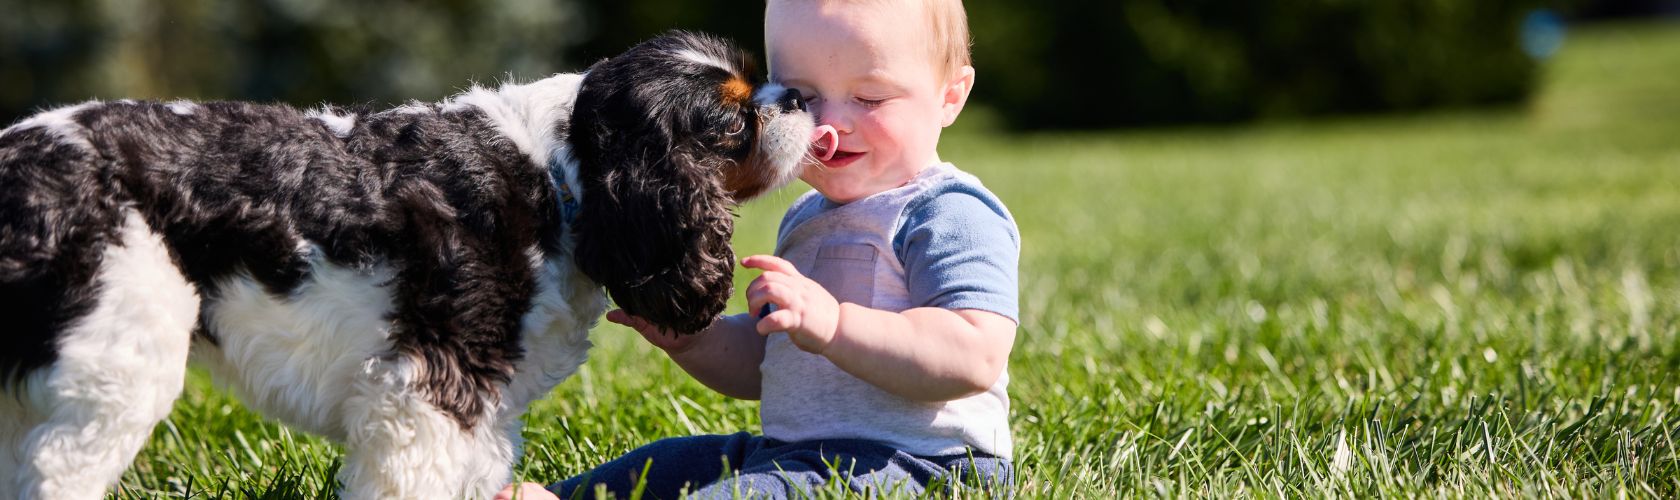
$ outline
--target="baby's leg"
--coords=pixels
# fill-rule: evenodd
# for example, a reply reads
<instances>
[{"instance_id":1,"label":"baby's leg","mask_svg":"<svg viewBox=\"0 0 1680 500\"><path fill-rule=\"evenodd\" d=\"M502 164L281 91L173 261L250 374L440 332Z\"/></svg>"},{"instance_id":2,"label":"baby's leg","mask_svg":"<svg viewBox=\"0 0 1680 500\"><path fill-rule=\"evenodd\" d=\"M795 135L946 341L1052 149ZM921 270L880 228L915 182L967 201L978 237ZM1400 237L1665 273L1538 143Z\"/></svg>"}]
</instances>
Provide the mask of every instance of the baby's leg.
<instances>
[{"instance_id":1,"label":"baby's leg","mask_svg":"<svg viewBox=\"0 0 1680 500\"><path fill-rule=\"evenodd\" d=\"M729 435L710 435L668 438L643 446L591 470L550 486L550 490L562 498L595 498L596 487L603 487L617 497L627 499L646 473L644 493L654 498L678 498L683 491L696 491L724 477L725 471L739 469L747 456L763 446L764 438L742 432Z\"/></svg>"},{"instance_id":2,"label":"baby's leg","mask_svg":"<svg viewBox=\"0 0 1680 500\"><path fill-rule=\"evenodd\" d=\"M1008 481L1009 461L990 457L918 457L879 443L861 440L825 440L788 444L768 449L748 457L739 473L693 491L691 498L710 499L755 498L802 498L829 493L869 497L886 496L918 496L931 487L955 496L1008 497L1007 486L992 486ZM977 485L977 490L958 493L959 483Z\"/></svg>"}]
</instances>

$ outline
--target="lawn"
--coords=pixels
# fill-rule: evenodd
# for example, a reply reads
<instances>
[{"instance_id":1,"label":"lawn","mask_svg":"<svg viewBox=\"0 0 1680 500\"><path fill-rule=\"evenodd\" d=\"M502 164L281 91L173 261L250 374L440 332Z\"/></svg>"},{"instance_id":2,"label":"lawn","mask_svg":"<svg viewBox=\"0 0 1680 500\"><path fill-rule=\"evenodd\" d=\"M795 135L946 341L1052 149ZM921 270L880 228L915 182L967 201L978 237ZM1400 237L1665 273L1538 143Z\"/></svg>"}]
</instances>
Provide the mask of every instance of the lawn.
<instances>
[{"instance_id":1,"label":"lawn","mask_svg":"<svg viewBox=\"0 0 1680 500\"><path fill-rule=\"evenodd\" d=\"M1680 496L1680 137L1680 24L1611 26L1577 30L1545 71L1537 98L1521 108L1267 124L1250 127L1003 136L972 125L946 137L944 157L977 174L1010 206L1024 234L1021 326L1010 369L1019 493L1024 497L1207 496ZM530 413L522 478L550 482L661 437L758 429L755 403L729 400L705 390L629 331L604 325L589 362ZM330 495L339 450L323 441L261 420L197 376L122 483L121 497L317 498ZM770 251L776 222L801 185L742 208L736 243L741 255Z\"/></svg>"}]
</instances>

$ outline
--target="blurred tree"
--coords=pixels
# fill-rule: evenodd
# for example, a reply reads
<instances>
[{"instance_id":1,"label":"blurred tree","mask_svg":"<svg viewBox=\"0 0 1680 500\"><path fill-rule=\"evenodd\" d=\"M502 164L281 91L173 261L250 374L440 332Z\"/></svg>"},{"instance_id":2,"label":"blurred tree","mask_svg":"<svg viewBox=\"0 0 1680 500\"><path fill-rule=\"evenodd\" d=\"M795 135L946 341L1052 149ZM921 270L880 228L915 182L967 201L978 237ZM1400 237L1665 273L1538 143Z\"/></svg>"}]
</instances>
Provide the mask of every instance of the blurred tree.
<instances>
[{"instance_id":1,"label":"blurred tree","mask_svg":"<svg viewBox=\"0 0 1680 500\"><path fill-rule=\"evenodd\" d=\"M212 0L66 0L60 1L0 0L0 73L0 116L9 122L39 107L94 98L171 98L279 100L301 105L350 100L390 103L414 99L434 100L478 81L489 83L510 77L527 81L580 66L566 57L569 50L583 40L580 18L571 3L546 0L367 0L347 3L324 0L257 0L228 2Z\"/></svg>"},{"instance_id":2,"label":"blurred tree","mask_svg":"<svg viewBox=\"0 0 1680 500\"><path fill-rule=\"evenodd\" d=\"M1531 92L1537 63L1521 52L1518 29L1526 12L1542 5L1563 5L1566 12L1674 5L1675 0L1141 0L1094 2L1069 0L967 0L979 76L974 102L994 108L1014 128L1085 128L1192 122L1225 122L1293 116L1519 102ZM663 31L678 28L719 33L762 55L762 0L716 3L663 0L369 0L345 3L326 0L0 0L0 118L9 122L41 106L89 99L122 97L279 100L306 106L317 102L435 100L477 81L530 80L560 71L575 71Z\"/></svg>"},{"instance_id":3,"label":"blurred tree","mask_svg":"<svg viewBox=\"0 0 1680 500\"><path fill-rule=\"evenodd\" d=\"M1541 2L1533 0L1276 0L1254 1L1204 0L1132 0L1121 2L1040 1L1031 8L1004 0L968 1L980 80L975 98L997 107L1017 128L1098 127L1181 122L1222 122L1275 117L1511 102L1523 99L1531 91L1535 63L1520 52L1518 28L1524 14Z\"/></svg>"},{"instance_id":4,"label":"blurred tree","mask_svg":"<svg viewBox=\"0 0 1680 500\"><path fill-rule=\"evenodd\" d=\"M94 11L93 0L67 0L54 4L16 0L5 0L0 7L6 14L0 16L0 117L10 123L25 109L53 96L90 96L98 87L94 62L107 36L98 20L85 14Z\"/></svg>"},{"instance_id":5,"label":"blurred tree","mask_svg":"<svg viewBox=\"0 0 1680 500\"><path fill-rule=\"evenodd\" d=\"M1680 0L1592 0L1575 2L1572 8L1568 9L1572 17L1581 19L1646 17L1657 16L1680 17Z\"/></svg>"},{"instance_id":6,"label":"blurred tree","mask_svg":"<svg viewBox=\"0 0 1680 500\"><path fill-rule=\"evenodd\" d=\"M754 53L762 66L763 42L763 18L764 0L716 2L688 2L672 0L588 1L579 5L581 15L590 35L571 52L586 61L595 61L618 53L638 42L668 30L677 29L708 32L732 39L742 47Z\"/></svg>"}]
</instances>

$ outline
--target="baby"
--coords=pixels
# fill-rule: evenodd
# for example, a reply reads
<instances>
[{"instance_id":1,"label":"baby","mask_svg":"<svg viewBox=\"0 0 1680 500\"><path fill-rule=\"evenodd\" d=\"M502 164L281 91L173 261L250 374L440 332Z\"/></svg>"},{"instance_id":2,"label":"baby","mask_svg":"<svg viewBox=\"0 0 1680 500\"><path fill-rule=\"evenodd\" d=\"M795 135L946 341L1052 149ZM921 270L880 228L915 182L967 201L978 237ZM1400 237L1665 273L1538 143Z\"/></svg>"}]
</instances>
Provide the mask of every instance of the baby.
<instances>
[{"instance_id":1,"label":"baby","mask_svg":"<svg viewBox=\"0 0 1680 500\"><path fill-rule=\"evenodd\" d=\"M591 497L598 486L626 498L646 469L646 494L671 499L685 492L697 497L792 497L840 486L858 492L919 492L936 485L982 484L1004 493L1013 481L1006 368L1017 326L1019 234L1007 209L976 178L939 159L936 148L942 130L958 117L974 84L965 14L959 0L768 0L766 34L771 79L803 95L823 133L813 151L822 164L806 167L800 178L816 189L793 202L781 224L775 255L748 256L741 265L764 271L746 290L750 313L721 317L701 334L676 338L618 310L607 319L634 328L702 384L730 397L761 400L762 437L746 433L661 439L548 489L562 496ZM552 498L540 486L528 483L520 488L526 498Z\"/></svg>"}]
</instances>

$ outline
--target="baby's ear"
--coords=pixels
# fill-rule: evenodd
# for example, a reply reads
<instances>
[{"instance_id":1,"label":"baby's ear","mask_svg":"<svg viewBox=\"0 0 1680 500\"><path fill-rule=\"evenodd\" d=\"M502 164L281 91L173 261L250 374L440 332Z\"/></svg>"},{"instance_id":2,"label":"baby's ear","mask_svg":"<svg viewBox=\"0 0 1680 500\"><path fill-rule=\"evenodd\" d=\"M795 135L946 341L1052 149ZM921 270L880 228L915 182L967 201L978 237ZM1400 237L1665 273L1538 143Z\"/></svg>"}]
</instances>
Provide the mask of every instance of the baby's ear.
<instances>
[{"instance_id":1,"label":"baby's ear","mask_svg":"<svg viewBox=\"0 0 1680 500\"><path fill-rule=\"evenodd\" d=\"M944 114L942 126L948 126L952 125L962 110L973 88L976 73L972 66L964 65L947 81L943 90L943 96L942 109Z\"/></svg>"}]
</instances>

